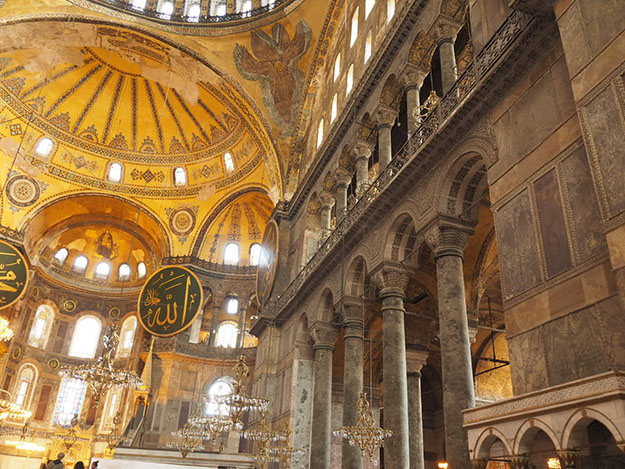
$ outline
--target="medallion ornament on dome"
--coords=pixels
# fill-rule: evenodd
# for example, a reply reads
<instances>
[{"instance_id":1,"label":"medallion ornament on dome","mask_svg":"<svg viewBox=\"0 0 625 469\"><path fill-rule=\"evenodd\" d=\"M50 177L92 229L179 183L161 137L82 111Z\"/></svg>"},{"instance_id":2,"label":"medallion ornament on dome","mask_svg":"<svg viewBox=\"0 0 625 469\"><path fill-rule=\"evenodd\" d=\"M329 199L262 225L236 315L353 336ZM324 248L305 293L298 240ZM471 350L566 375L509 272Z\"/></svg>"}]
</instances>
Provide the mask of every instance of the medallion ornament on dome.
<instances>
[{"instance_id":1,"label":"medallion ornament on dome","mask_svg":"<svg viewBox=\"0 0 625 469\"><path fill-rule=\"evenodd\" d=\"M192 232L196 225L196 218L199 207L195 206L193 207L184 207L176 209L166 209L166 212L169 218L169 226L173 233L182 238L187 236Z\"/></svg>"},{"instance_id":2,"label":"medallion ornament on dome","mask_svg":"<svg viewBox=\"0 0 625 469\"><path fill-rule=\"evenodd\" d=\"M18 175L9 179L6 185L6 191L7 197L11 204L17 207L27 207L36 203L40 196L41 192L41 188L38 182L28 176Z\"/></svg>"}]
</instances>

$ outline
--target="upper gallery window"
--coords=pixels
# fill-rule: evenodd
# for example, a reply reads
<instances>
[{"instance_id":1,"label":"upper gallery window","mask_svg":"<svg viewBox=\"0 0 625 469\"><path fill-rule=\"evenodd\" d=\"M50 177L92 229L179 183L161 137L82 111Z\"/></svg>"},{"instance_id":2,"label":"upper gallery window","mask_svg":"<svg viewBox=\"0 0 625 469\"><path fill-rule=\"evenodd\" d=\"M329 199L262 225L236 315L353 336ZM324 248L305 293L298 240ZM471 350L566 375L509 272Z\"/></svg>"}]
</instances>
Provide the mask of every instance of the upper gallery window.
<instances>
[{"instance_id":1,"label":"upper gallery window","mask_svg":"<svg viewBox=\"0 0 625 469\"><path fill-rule=\"evenodd\" d=\"M62 265L64 263L68 256L68 250L65 248L61 248L55 253L54 258L58 263Z\"/></svg>"},{"instance_id":2,"label":"upper gallery window","mask_svg":"<svg viewBox=\"0 0 625 469\"><path fill-rule=\"evenodd\" d=\"M111 269L109 264L103 260L102 262L98 263L95 270L94 278L101 279L108 279L110 272Z\"/></svg>"},{"instance_id":3,"label":"upper gallery window","mask_svg":"<svg viewBox=\"0 0 625 469\"><path fill-rule=\"evenodd\" d=\"M48 305L40 305L37 309L28 339L28 344L35 347L44 348L46 344L54 317L54 312Z\"/></svg>"},{"instance_id":4,"label":"upper gallery window","mask_svg":"<svg viewBox=\"0 0 625 469\"><path fill-rule=\"evenodd\" d=\"M201 11L201 6L199 3L192 1L187 1L186 12L187 20L191 22L198 22L200 17Z\"/></svg>"},{"instance_id":5,"label":"upper gallery window","mask_svg":"<svg viewBox=\"0 0 625 469\"><path fill-rule=\"evenodd\" d=\"M232 265L236 265L239 263L240 255L239 246L234 243L228 243L225 248L224 255L224 260L225 264Z\"/></svg>"},{"instance_id":6,"label":"upper gallery window","mask_svg":"<svg viewBox=\"0 0 625 469\"><path fill-rule=\"evenodd\" d=\"M354 12L352 17L351 28L350 47L354 45L357 39L358 35L358 28L359 24L358 22L359 8L356 8L355 12Z\"/></svg>"},{"instance_id":7,"label":"upper gallery window","mask_svg":"<svg viewBox=\"0 0 625 469\"><path fill-rule=\"evenodd\" d=\"M139 278L142 278L146 276L147 270L146 266L144 262L140 262L137 267L138 275Z\"/></svg>"},{"instance_id":8,"label":"upper gallery window","mask_svg":"<svg viewBox=\"0 0 625 469\"><path fill-rule=\"evenodd\" d=\"M126 281L130 279L130 275L131 271L130 267L128 264L124 263L119 266L118 275L118 280L121 281Z\"/></svg>"},{"instance_id":9,"label":"upper gallery window","mask_svg":"<svg viewBox=\"0 0 625 469\"><path fill-rule=\"evenodd\" d=\"M49 138L45 137L40 139L37 144L35 148L35 153L39 156L43 158L48 158L50 155L54 147L54 141Z\"/></svg>"},{"instance_id":10,"label":"upper gallery window","mask_svg":"<svg viewBox=\"0 0 625 469\"><path fill-rule=\"evenodd\" d=\"M116 354L116 357L120 357L120 358L129 356L132 350L136 328L137 326L137 320L136 316L131 316L125 320L122 326L120 333L120 340Z\"/></svg>"},{"instance_id":11,"label":"upper gallery window","mask_svg":"<svg viewBox=\"0 0 625 469\"><path fill-rule=\"evenodd\" d=\"M174 185L177 186L182 186L186 185L187 181L187 177L185 169L181 167L178 167L174 169Z\"/></svg>"},{"instance_id":12,"label":"upper gallery window","mask_svg":"<svg viewBox=\"0 0 625 469\"><path fill-rule=\"evenodd\" d=\"M27 409L30 407L30 402L33 394L34 386L37 376L37 370L32 364L24 364L20 370L18 375L17 386L15 392L15 403Z\"/></svg>"},{"instance_id":13,"label":"upper gallery window","mask_svg":"<svg viewBox=\"0 0 625 469\"><path fill-rule=\"evenodd\" d=\"M338 98L336 93L333 98L331 110L331 122L333 122L337 116L338 110Z\"/></svg>"},{"instance_id":14,"label":"upper gallery window","mask_svg":"<svg viewBox=\"0 0 625 469\"><path fill-rule=\"evenodd\" d=\"M234 162L231 153L228 152L224 154L224 164L227 172L231 172L235 169L234 164Z\"/></svg>"},{"instance_id":15,"label":"upper gallery window","mask_svg":"<svg viewBox=\"0 0 625 469\"><path fill-rule=\"evenodd\" d=\"M93 358L96 352L101 330L101 323L99 319L94 316L87 315L89 316L84 316L77 321L74 331L70 347L69 354L71 356L83 358Z\"/></svg>"},{"instance_id":16,"label":"upper gallery window","mask_svg":"<svg viewBox=\"0 0 625 469\"><path fill-rule=\"evenodd\" d=\"M387 23L390 22L393 17L395 13L395 0L387 0Z\"/></svg>"},{"instance_id":17,"label":"upper gallery window","mask_svg":"<svg viewBox=\"0 0 625 469\"><path fill-rule=\"evenodd\" d=\"M250 246L249 258L250 260L250 265L254 266L258 265L260 259L261 249L261 245L257 243L255 243Z\"/></svg>"},{"instance_id":18,"label":"upper gallery window","mask_svg":"<svg viewBox=\"0 0 625 469\"><path fill-rule=\"evenodd\" d=\"M365 19L368 18L369 15L373 8L375 4L375 0L365 0Z\"/></svg>"},{"instance_id":19,"label":"upper gallery window","mask_svg":"<svg viewBox=\"0 0 625 469\"><path fill-rule=\"evenodd\" d=\"M252 10L252 0L237 0L237 5L236 12L244 13Z\"/></svg>"},{"instance_id":20,"label":"upper gallery window","mask_svg":"<svg viewBox=\"0 0 625 469\"><path fill-rule=\"evenodd\" d=\"M372 51L372 31L369 31L367 35L365 43L364 56L364 62L366 63L369 59L371 57Z\"/></svg>"},{"instance_id":21,"label":"upper gallery window","mask_svg":"<svg viewBox=\"0 0 625 469\"><path fill-rule=\"evenodd\" d=\"M324 130L324 121L322 118L321 120L318 127L317 138L316 147L318 148L321 144L323 142L324 134L323 136Z\"/></svg>"},{"instance_id":22,"label":"upper gallery window","mask_svg":"<svg viewBox=\"0 0 625 469\"><path fill-rule=\"evenodd\" d=\"M174 11L174 5L173 1L169 0L165 0L161 2L160 3L158 7L158 11L161 17L165 19L169 19L173 13Z\"/></svg>"},{"instance_id":23,"label":"upper gallery window","mask_svg":"<svg viewBox=\"0 0 625 469\"><path fill-rule=\"evenodd\" d=\"M222 16L226 15L227 11L227 0L212 0L210 6L210 15L213 16Z\"/></svg>"},{"instance_id":24,"label":"upper gallery window","mask_svg":"<svg viewBox=\"0 0 625 469\"><path fill-rule=\"evenodd\" d=\"M78 273L84 273L86 270L88 264L88 260L86 256L82 255L79 255L74 261L73 266L73 270Z\"/></svg>"},{"instance_id":25,"label":"upper gallery window","mask_svg":"<svg viewBox=\"0 0 625 469\"><path fill-rule=\"evenodd\" d=\"M229 412L229 407L223 404L218 404L216 397L227 395L232 393L232 378L226 376L219 379L212 383L208 389L205 407L205 414L208 416L226 416Z\"/></svg>"},{"instance_id":26,"label":"upper gallery window","mask_svg":"<svg viewBox=\"0 0 625 469\"><path fill-rule=\"evenodd\" d=\"M238 328L235 322L223 322L220 326L217 333L215 344L218 347L235 348L238 334Z\"/></svg>"},{"instance_id":27,"label":"upper gallery window","mask_svg":"<svg viewBox=\"0 0 625 469\"><path fill-rule=\"evenodd\" d=\"M112 163L109 167L107 177L108 181L116 183L120 182L122 178L123 166L119 163Z\"/></svg>"},{"instance_id":28,"label":"upper gallery window","mask_svg":"<svg viewBox=\"0 0 625 469\"><path fill-rule=\"evenodd\" d=\"M337 81L340 75L341 63L341 55L342 54L338 53L337 58L336 56L333 73L333 78L335 82Z\"/></svg>"},{"instance_id":29,"label":"upper gallery window","mask_svg":"<svg viewBox=\"0 0 625 469\"><path fill-rule=\"evenodd\" d=\"M226 302L226 312L229 314L233 314L233 315L238 313L238 305L239 303L237 298L233 297L229 297Z\"/></svg>"},{"instance_id":30,"label":"upper gallery window","mask_svg":"<svg viewBox=\"0 0 625 469\"><path fill-rule=\"evenodd\" d=\"M138 10L144 10L146 5L146 0L131 0L130 4L131 6L132 7Z\"/></svg>"},{"instance_id":31,"label":"upper gallery window","mask_svg":"<svg viewBox=\"0 0 625 469\"><path fill-rule=\"evenodd\" d=\"M349 95L353 87L354 64L351 64L348 70L346 81L346 95Z\"/></svg>"},{"instance_id":32,"label":"upper gallery window","mask_svg":"<svg viewBox=\"0 0 625 469\"><path fill-rule=\"evenodd\" d=\"M60 385L53 419L54 423L62 426L66 426L70 424L73 418L81 412L87 385L86 381L74 378L64 377Z\"/></svg>"}]
</instances>

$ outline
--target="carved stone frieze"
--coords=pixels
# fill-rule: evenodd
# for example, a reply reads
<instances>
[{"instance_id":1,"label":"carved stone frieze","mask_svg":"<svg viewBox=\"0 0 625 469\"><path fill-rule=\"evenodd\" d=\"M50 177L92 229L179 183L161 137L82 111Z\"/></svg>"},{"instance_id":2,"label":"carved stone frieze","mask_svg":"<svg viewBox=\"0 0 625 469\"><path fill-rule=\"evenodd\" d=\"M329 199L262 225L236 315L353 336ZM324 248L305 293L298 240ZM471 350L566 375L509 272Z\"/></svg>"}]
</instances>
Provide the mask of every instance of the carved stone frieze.
<instances>
[{"instance_id":1,"label":"carved stone frieze","mask_svg":"<svg viewBox=\"0 0 625 469\"><path fill-rule=\"evenodd\" d=\"M534 15L539 16L544 16L553 14L553 8L557 0L509 0L509 4L510 8Z\"/></svg>"}]
</instances>

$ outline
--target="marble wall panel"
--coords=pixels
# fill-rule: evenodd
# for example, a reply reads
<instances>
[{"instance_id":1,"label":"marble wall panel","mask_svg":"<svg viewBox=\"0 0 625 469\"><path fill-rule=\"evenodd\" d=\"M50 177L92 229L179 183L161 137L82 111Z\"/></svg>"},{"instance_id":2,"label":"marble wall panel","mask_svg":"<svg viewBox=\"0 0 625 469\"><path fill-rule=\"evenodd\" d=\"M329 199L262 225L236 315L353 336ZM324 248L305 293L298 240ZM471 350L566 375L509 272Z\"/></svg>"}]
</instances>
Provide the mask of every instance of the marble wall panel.
<instances>
[{"instance_id":1,"label":"marble wall panel","mask_svg":"<svg viewBox=\"0 0 625 469\"><path fill-rule=\"evenodd\" d=\"M572 263L568 242L563 210L556 170L552 169L534 182L534 188L536 200L537 213L540 224L540 230L545 258L548 278L553 277L571 267Z\"/></svg>"},{"instance_id":2,"label":"marble wall panel","mask_svg":"<svg viewBox=\"0 0 625 469\"><path fill-rule=\"evenodd\" d=\"M523 394L547 387L549 384L543 336L539 328L537 328L520 335L510 338L508 342L511 365L512 384L515 395Z\"/></svg>"},{"instance_id":3,"label":"marble wall panel","mask_svg":"<svg viewBox=\"0 0 625 469\"><path fill-rule=\"evenodd\" d=\"M590 102L583 109L585 123L590 131L589 137L592 141L593 157L600 169L600 174L606 194L607 202L612 216L625 210L625 186L622 175L625 174L625 130L623 122L623 116L619 108L616 94L610 85L602 91Z\"/></svg>"},{"instance_id":4,"label":"marble wall panel","mask_svg":"<svg viewBox=\"0 0 625 469\"><path fill-rule=\"evenodd\" d=\"M610 369L625 369L625 329L622 327L625 322L625 314L618 296L614 296L601 302L596 305L597 315L599 322L601 336L604 348Z\"/></svg>"},{"instance_id":5,"label":"marble wall panel","mask_svg":"<svg viewBox=\"0 0 625 469\"><path fill-rule=\"evenodd\" d=\"M509 299L540 283L540 271L536 237L534 233L534 223L531 211L531 206L528 191L524 190L495 212L495 222L498 246L500 251L499 257L501 266L502 286L505 299Z\"/></svg>"},{"instance_id":6,"label":"marble wall panel","mask_svg":"<svg viewBox=\"0 0 625 469\"><path fill-rule=\"evenodd\" d=\"M583 20L585 36L593 55L597 55L603 48L625 29L625 9L622 0L576 0Z\"/></svg>"},{"instance_id":7,"label":"marble wall panel","mask_svg":"<svg viewBox=\"0 0 625 469\"><path fill-rule=\"evenodd\" d=\"M597 195L593 183L586 152L584 146L579 146L561 163L561 173L569 201L571 217L575 238L576 251L579 257L579 261L583 262L607 250L606 240L601 227L601 217Z\"/></svg>"}]
</instances>

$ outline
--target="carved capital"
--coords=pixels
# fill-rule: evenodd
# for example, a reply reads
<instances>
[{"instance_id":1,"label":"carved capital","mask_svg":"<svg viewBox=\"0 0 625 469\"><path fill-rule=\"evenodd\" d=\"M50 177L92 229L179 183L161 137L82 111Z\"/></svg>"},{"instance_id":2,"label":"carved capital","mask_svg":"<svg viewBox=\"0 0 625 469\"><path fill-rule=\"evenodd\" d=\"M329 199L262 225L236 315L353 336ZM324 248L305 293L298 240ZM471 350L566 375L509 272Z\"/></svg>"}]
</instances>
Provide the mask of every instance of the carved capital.
<instances>
[{"instance_id":1,"label":"carved capital","mask_svg":"<svg viewBox=\"0 0 625 469\"><path fill-rule=\"evenodd\" d=\"M420 89L428 72L429 71L422 70L415 65L410 63L406 63L403 68L400 74L399 78L402 85L405 89L409 89L413 88Z\"/></svg>"},{"instance_id":2,"label":"carved capital","mask_svg":"<svg viewBox=\"0 0 625 469\"><path fill-rule=\"evenodd\" d=\"M341 167L340 167L335 170L334 177L337 186L345 186L349 185L350 181L351 181L352 175L349 171Z\"/></svg>"},{"instance_id":3,"label":"carved capital","mask_svg":"<svg viewBox=\"0 0 625 469\"><path fill-rule=\"evenodd\" d=\"M510 458L510 465L512 469L529 469L529 464L530 462L529 457L520 455L515 455Z\"/></svg>"},{"instance_id":4,"label":"carved capital","mask_svg":"<svg viewBox=\"0 0 625 469\"><path fill-rule=\"evenodd\" d=\"M342 316L344 332L344 337L347 338L353 337L362 339L364 336L364 314L365 302L359 298L346 297L341 302L342 304L340 310L342 312Z\"/></svg>"},{"instance_id":5,"label":"carved capital","mask_svg":"<svg viewBox=\"0 0 625 469\"><path fill-rule=\"evenodd\" d=\"M392 127L397 117L397 113L395 110L384 104L379 104L374 112L374 119L378 128L381 127Z\"/></svg>"},{"instance_id":6,"label":"carved capital","mask_svg":"<svg viewBox=\"0 0 625 469\"><path fill-rule=\"evenodd\" d=\"M572 469L576 468L578 456L579 456L579 451L575 450L562 450L558 451L558 455L562 469Z\"/></svg>"},{"instance_id":7,"label":"carved capital","mask_svg":"<svg viewBox=\"0 0 625 469\"><path fill-rule=\"evenodd\" d=\"M420 373L421 369L425 364L429 355L428 351L417 349L413 347L406 347L406 354L407 374L413 374Z\"/></svg>"},{"instance_id":8,"label":"carved capital","mask_svg":"<svg viewBox=\"0 0 625 469\"><path fill-rule=\"evenodd\" d=\"M463 257L465 248L469 237L473 232L473 225L459 220L444 220L438 219L429 226L425 233L425 240L427 244L433 252L435 259L444 256L453 255Z\"/></svg>"},{"instance_id":9,"label":"carved capital","mask_svg":"<svg viewBox=\"0 0 625 469\"><path fill-rule=\"evenodd\" d=\"M463 25L460 21L441 14L436 19L427 34L432 37L439 44L446 42L454 42L457 35Z\"/></svg>"},{"instance_id":10,"label":"carved capital","mask_svg":"<svg viewBox=\"0 0 625 469\"><path fill-rule=\"evenodd\" d=\"M380 290L381 299L388 296L398 296L404 299L406 290L410 277L409 271L401 264L394 262L382 262L377 268L372 271L371 276L374 282Z\"/></svg>"},{"instance_id":11,"label":"carved capital","mask_svg":"<svg viewBox=\"0 0 625 469\"><path fill-rule=\"evenodd\" d=\"M309 330L314 343L313 349L321 349L334 350L334 344L338 335L336 328L331 324L320 321L316 321L310 326Z\"/></svg>"},{"instance_id":12,"label":"carved capital","mask_svg":"<svg viewBox=\"0 0 625 469\"><path fill-rule=\"evenodd\" d=\"M509 4L510 8L534 15L535 16L545 16L552 15L554 11L553 9L556 2L556 0L509 0Z\"/></svg>"},{"instance_id":13,"label":"carved capital","mask_svg":"<svg viewBox=\"0 0 625 469\"><path fill-rule=\"evenodd\" d=\"M473 459L471 462L474 469L486 469L489 463L489 459Z\"/></svg>"},{"instance_id":14,"label":"carved capital","mask_svg":"<svg viewBox=\"0 0 625 469\"><path fill-rule=\"evenodd\" d=\"M355 159L367 159L371 156L372 152L372 147L369 143L362 140L357 140L353 147L352 152Z\"/></svg>"},{"instance_id":15,"label":"carved capital","mask_svg":"<svg viewBox=\"0 0 625 469\"><path fill-rule=\"evenodd\" d=\"M330 208L334 205L335 201L333 194L327 191L322 191L319 195L319 201L321 208Z\"/></svg>"}]
</instances>

